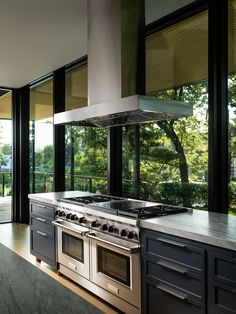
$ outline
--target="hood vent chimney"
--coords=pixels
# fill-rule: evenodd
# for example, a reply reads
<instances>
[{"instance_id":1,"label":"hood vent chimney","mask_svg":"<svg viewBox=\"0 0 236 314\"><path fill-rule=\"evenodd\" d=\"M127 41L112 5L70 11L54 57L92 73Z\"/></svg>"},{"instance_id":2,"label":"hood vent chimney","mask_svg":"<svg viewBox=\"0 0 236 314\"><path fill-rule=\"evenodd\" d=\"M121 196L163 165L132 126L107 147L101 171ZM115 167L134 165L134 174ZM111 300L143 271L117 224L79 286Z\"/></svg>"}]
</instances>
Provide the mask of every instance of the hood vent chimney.
<instances>
[{"instance_id":1,"label":"hood vent chimney","mask_svg":"<svg viewBox=\"0 0 236 314\"><path fill-rule=\"evenodd\" d=\"M124 0L88 0L88 106L61 113L54 114L54 124L69 124L85 126L110 127L120 125L139 123L158 120L169 119L192 115L192 107L190 104L169 100L165 100L139 95L145 95L145 8L144 0L134 0L130 1Z\"/></svg>"}]
</instances>

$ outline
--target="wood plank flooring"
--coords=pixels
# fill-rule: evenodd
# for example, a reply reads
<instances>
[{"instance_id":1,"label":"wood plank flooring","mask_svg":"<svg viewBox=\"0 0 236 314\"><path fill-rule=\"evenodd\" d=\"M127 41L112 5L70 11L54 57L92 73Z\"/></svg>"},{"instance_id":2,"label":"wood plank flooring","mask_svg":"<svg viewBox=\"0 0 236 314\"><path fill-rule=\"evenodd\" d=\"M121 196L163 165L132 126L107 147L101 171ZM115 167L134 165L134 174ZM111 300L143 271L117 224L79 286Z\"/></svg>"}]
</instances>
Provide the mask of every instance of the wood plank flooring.
<instances>
[{"instance_id":1,"label":"wood plank flooring","mask_svg":"<svg viewBox=\"0 0 236 314\"><path fill-rule=\"evenodd\" d=\"M89 302L103 311L107 314L115 314L120 313L105 303L100 299L95 296L84 289L63 276L60 276L46 264L42 262L38 263L35 258L35 257L30 254L30 229L28 225L15 223L7 223L3 224L0 224L0 242L19 255L40 269L59 282Z\"/></svg>"}]
</instances>

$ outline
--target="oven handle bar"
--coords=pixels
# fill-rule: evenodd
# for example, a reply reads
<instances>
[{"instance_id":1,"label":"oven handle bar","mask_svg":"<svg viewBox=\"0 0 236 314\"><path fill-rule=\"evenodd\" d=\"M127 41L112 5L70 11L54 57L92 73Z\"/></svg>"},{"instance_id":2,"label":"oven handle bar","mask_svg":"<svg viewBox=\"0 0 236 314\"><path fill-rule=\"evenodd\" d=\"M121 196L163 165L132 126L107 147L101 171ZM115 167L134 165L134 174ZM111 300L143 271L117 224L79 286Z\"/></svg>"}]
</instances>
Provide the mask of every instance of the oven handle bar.
<instances>
[{"instance_id":1,"label":"oven handle bar","mask_svg":"<svg viewBox=\"0 0 236 314\"><path fill-rule=\"evenodd\" d=\"M85 231L83 230L79 230L78 226L76 229L74 229L72 228L64 225L59 222L55 221L52 221L52 224L63 229L78 233L79 234L82 236L86 235L89 231L90 230Z\"/></svg>"},{"instance_id":2,"label":"oven handle bar","mask_svg":"<svg viewBox=\"0 0 236 314\"><path fill-rule=\"evenodd\" d=\"M140 245L137 245L130 248L116 243L112 242L108 240L102 239L104 238L99 238L99 237L93 234L87 234L86 236L91 239L93 239L100 242L107 244L120 249L125 251L129 253L130 254L138 253L140 249Z\"/></svg>"}]
</instances>

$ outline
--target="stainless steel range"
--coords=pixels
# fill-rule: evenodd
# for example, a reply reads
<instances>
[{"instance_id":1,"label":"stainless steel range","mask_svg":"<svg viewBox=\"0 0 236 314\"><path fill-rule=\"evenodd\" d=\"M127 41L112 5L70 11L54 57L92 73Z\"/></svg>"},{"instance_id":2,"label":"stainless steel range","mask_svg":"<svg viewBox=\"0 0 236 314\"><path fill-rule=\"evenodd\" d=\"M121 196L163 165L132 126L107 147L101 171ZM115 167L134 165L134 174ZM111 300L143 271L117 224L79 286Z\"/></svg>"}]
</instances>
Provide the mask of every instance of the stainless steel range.
<instances>
[{"instance_id":1,"label":"stainless steel range","mask_svg":"<svg viewBox=\"0 0 236 314\"><path fill-rule=\"evenodd\" d=\"M60 200L61 207L56 211L56 218L53 224L57 226L58 244L58 254L59 272L67 276L121 310L125 313L140 313L141 309L141 295L140 282L141 278L140 257L140 246L139 223L140 219L171 214L186 211L187 209L155 203L102 195L90 195L90 196L66 198Z\"/></svg>"}]
</instances>

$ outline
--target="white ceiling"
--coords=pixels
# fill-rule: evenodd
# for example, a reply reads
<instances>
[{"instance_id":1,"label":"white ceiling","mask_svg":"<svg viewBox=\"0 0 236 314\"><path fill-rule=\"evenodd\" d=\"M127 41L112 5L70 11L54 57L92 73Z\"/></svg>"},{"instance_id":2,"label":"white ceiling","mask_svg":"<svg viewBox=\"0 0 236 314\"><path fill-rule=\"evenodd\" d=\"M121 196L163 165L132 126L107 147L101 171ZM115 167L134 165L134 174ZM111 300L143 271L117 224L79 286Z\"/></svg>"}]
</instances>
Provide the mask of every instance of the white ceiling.
<instances>
[{"instance_id":1,"label":"white ceiling","mask_svg":"<svg viewBox=\"0 0 236 314\"><path fill-rule=\"evenodd\" d=\"M1 45L0 52L0 87L20 87L41 77L60 67L73 61L87 54L87 0L0 0L0 41ZM169 0L165 1L157 0L146 0L146 24L147 24L189 3L194 2L191 0Z\"/></svg>"}]
</instances>

